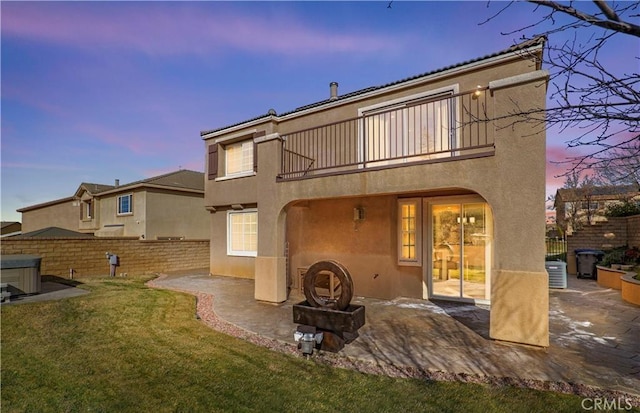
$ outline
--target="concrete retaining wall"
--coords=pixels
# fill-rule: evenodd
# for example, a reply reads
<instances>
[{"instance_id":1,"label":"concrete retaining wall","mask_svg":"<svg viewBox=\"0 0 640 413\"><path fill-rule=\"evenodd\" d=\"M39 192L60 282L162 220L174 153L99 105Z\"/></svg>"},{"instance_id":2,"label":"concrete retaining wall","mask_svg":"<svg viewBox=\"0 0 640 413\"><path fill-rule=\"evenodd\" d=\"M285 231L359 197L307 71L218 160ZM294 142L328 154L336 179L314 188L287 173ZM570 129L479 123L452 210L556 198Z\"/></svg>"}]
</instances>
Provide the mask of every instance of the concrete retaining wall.
<instances>
[{"instance_id":1,"label":"concrete retaining wall","mask_svg":"<svg viewBox=\"0 0 640 413\"><path fill-rule=\"evenodd\" d=\"M72 269L74 276L103 276L109 274L109 263L104 253L108 252L118 255L121 261L116 273L143 274L177 271L200 268L209 268L209 240L148 241L135 239L109 238L83 239L55 238L29 239L17 239L3 238L1 245L1 254L30 254L42 257L41 268L41 275L53 275L68 278Z\"/></svg>"}]
</instances>

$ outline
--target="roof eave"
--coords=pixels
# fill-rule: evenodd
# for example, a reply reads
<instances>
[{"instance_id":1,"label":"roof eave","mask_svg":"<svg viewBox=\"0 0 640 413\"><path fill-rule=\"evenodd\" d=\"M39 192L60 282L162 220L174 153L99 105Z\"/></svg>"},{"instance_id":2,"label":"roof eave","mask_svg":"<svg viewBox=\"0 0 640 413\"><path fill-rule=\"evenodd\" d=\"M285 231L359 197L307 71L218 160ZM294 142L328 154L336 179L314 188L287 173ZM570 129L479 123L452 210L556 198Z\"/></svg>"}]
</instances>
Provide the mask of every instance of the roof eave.
<instances>
[{"instance_id":1,"label":"roof eave","mask_svg":"<svg viewBox=\"0 0 640 413\"><path fill-rule=\"evenodd\" d=\"M273 115L256 118L217 129L201 132L202 139L206 140L237 131L269 121L278 122L288 120L359 101L368 99L375 96L392 92L424 83L434 82L443 77L448 77L463 72L480 69L484 67L494 65L498 62L520 58L524 55L543 52L545 40L540 38L533 41L531 45L521 47L491 55L485 58L476 59L469 62L447 67L409 78L405 81L402 80L378 87L370 87L362 89L363 93L352 92L350 97L321 101L316 104L310 104L280 115Z\"/></svg>"}]
</instances>

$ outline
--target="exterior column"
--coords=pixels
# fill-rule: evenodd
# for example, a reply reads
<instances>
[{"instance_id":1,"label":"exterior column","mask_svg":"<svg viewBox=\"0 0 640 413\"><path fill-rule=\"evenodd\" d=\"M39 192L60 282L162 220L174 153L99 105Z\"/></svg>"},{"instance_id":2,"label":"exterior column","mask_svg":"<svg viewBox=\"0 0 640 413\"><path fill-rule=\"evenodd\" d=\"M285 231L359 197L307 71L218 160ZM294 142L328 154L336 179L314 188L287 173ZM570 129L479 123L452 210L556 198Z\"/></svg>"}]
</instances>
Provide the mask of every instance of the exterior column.
<instances>
[{"instance_id":1,"label":"exterior column","mask_svg":"<svg viewBox=\"0 0 640 413\"><path fill-rule=\"evenodd\" d=\"M489 201L493 208L496 231L494 235L495 261L492 273L490 325L490 335L493 339L545 347L549 345L549 299L548 276L544 267L545 245L544 240L545 200L545 163L539 161L545 159L545 130L535 122L527 122L513 113L544 106L548 74L544 70L490 82L489 87L494 99L496 120L494 129L496 146L496 168L497 178L494 183L500 190L493 192ZM523 157L521 153L529 153L529 157ZM521 162L512 162L517 158Z\"/></svg>"},{"instance_id":2,"label":"exterior column","mask_svg":"<svg viewBox=\"0 0 640 413\"><path fill-rule=\"evenodd\" d=\"M279 172L281 155L281 142L277 133L256 139L259 163L257 191L258 207L258 252L255 262L255 283L254 298L257 300L276 303L287 301L287 286L285 244L285 230L286 214L281 206L276 177Z\"/></svg>"}]
</instances>

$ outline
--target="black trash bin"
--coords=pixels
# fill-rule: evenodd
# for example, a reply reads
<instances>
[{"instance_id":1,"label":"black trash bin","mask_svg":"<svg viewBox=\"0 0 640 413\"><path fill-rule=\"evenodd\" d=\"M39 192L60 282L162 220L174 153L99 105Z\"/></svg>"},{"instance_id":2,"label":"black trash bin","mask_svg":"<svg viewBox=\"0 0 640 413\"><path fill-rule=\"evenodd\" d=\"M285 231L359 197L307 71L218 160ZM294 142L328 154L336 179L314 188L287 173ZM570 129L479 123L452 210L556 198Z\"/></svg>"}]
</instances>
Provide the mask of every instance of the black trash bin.
<instances>
[{"instance_id":1,"label":"black trash bin","mask_svg":"<svg viewBox=\"0 0 640 413\"><path fill-rule=\"evenodd\" d=\"M597 274L596 267L597 263L601 261L605 253L603 251L594 249L575 249L576 258L577 274L577 278L597 279Z\"/></svg>"}]
</instances>

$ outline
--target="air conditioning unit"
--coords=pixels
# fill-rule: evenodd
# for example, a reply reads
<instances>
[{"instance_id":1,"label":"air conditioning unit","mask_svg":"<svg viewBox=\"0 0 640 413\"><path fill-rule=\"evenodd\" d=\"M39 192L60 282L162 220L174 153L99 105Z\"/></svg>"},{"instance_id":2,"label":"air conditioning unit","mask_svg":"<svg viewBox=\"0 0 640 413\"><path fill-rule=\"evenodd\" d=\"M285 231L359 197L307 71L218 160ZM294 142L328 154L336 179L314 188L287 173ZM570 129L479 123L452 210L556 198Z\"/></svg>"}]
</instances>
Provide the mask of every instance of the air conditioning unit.
<instances>
[{"instance_id":1,"label":"air conditioning unit","mask_svg":"<svg viewBox=\"0 0 640 413\"><path fill-rule=\"evenodd\" d=\"M567 265L565 262L559 261L545 261L545 268L549 276L549 288L557 288L562 289L567 288L567 273L566 269Z\"/></svg>"}]
</instances>

